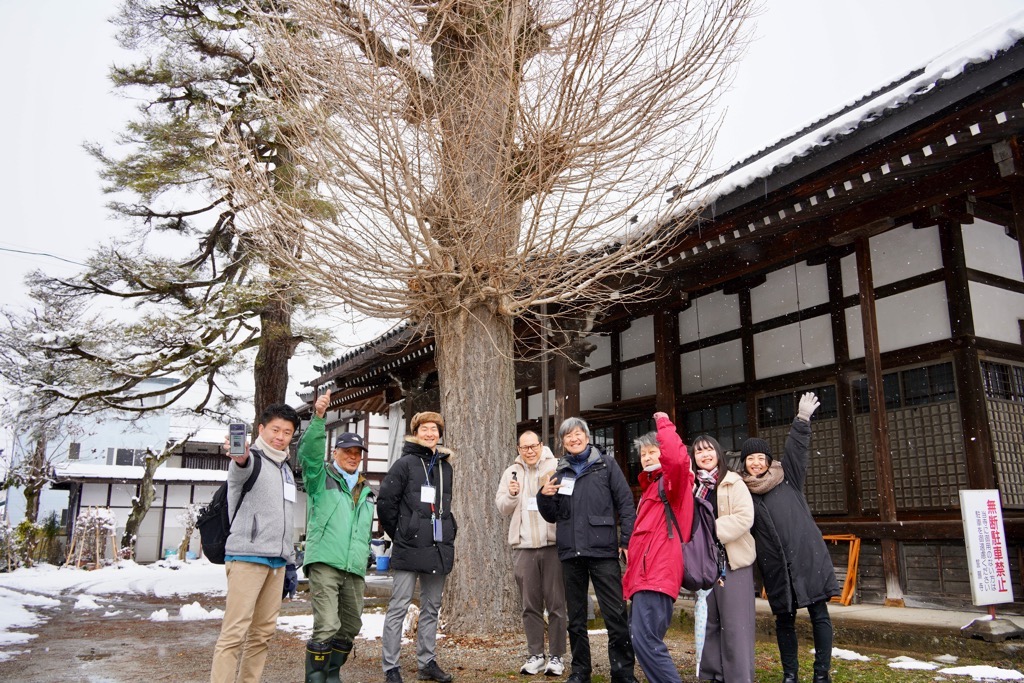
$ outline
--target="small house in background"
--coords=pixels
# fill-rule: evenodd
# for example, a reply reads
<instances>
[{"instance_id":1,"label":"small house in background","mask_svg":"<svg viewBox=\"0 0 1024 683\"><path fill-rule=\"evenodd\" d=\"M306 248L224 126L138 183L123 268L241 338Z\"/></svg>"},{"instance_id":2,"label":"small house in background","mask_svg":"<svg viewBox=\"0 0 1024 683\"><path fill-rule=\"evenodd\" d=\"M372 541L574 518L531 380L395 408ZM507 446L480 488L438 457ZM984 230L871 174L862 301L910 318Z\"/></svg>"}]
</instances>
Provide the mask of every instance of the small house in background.
<instances>
[{"instance_id":1,"label":"small house in background","mask_svg":"<svg viewBox=\"0 0 1024 683\"><path fill-rule=\"evenodd\" d=\"M593 440L613 454L633 482L640 467L631 439L652 428L651 415L657 409L672 415L685 439L709 432L730 451L755 434L781 450L800 393L814 390L823 403L814 420L813 455L805 494L824 534L853 534L860 539L858 602L959 607L971 601L958 498L960 489L999 489L1016 603L1003 608L1024 611L1024 65L1024 13L1011 17L1007 25L978 36L735 165L703 187L711 200L681 241L664 250L650 274L660 281L661 295L646 305L596 304L585 319L557 320L563 353L521 359L517 364L516 404L520 427L552 432L563 417L581 414L592 426ZM332 388L332 420L363 430L379 449L375 469L401 436L412 412L439 406L433 338L403 327L319 368L306 401L324 387ZM666 200L683 204L696 200L666 188Z\"/></svg>"}]
</instances>

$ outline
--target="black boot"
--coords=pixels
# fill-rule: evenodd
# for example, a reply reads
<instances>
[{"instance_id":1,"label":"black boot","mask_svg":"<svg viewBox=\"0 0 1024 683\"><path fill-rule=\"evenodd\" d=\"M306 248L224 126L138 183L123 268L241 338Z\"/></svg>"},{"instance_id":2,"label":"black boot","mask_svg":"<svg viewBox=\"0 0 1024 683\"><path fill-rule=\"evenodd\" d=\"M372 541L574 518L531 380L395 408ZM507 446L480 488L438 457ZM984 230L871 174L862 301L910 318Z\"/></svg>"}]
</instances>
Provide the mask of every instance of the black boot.
<instances>
[{"instance_id":1,"label":"black boot","mask_svg":"<svg viewBox=\"0 0 1024 683\"><path fill-rule=\"evenodd\" d=\"M783 676L782 683L798 683L797 673L785 673L784 671Z\"/></svg>"},{"instance_id":2,"label":"black boot","mask_svg":"<svg viewBox=\"0 0 1024 683\"><path fill-rule=\"evenodd\" d=\"M353 647L352 641L337 639L332 639L330 643L331 648L331 652L326 672L326 679L327 683L340 683L340 669L348 659Z\"/></svg>"},{"instance_id":3,"label":"black boot","mask_svg":"<svg viewBox=\"0 0 1024 683\"><path fill-rule=\"evenodd\" d=\"M327 669L329 660L331 653L331 648L330 644L309 640L306 645L305 672L305 683L326 683L327 679Z\"/></svg>"},{"instance_id":4,"label":"black boot","mask_svg":"<svg viewBox=\"0 0 1024 683\"><path fill-rule=\"evenodd\" d=\"M820 674L816 672L813 677L813 683L832 683L832 680L828 672L822 673Z\"/></svg>"}]
</instances>

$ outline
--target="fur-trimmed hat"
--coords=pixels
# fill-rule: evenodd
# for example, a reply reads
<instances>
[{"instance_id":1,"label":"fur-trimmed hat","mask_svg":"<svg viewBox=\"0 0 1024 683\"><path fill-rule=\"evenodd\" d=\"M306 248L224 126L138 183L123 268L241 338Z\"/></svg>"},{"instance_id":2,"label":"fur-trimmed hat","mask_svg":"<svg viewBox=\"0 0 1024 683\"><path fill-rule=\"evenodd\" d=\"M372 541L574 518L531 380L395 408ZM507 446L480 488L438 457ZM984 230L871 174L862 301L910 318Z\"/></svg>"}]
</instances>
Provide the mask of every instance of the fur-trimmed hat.
<instances>
[{"instance_id":1,"label":"fur-trimmed hat","mask_svg":"<svg viewBox=\"0 0 1024 683\"><path fill-rule=\"evenodd\" d=\"M443 437L445 426L444 419L438 412L424 411L415 414L412 418L410 424L410 430L412 434L416 433L420 425L424 423L435 423L438 427L439 432Z\"/></svg>"},{"instance_id":2,"label":"fur-trimmed hat","mask_svg":"<svg viewBox=\"0 0 1024 683\"><path fill-rule=\"evenodd\" d=\"M748 455L759 453L764 453L767 463L770 466L773 461L770 444L765 440L760 438L752 437L745 440L741 448L741 456L740 461L745 470L745 462Z\"/></svg>"}]
</instances>

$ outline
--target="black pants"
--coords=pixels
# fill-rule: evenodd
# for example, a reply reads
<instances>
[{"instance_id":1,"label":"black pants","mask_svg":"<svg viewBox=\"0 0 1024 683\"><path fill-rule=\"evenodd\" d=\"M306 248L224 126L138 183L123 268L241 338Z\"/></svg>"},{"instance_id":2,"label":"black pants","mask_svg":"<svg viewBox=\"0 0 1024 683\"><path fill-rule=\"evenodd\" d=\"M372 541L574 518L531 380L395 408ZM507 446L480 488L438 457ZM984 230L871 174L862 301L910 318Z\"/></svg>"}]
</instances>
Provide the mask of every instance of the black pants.
<instances>
[{"instance_id":1,"label":"black pants","mask_svg":"<svg viewBox=\"0 0 1024 683\"><path fill-rule=\"evenodd\" d=\"M617 558L597 558L581 557L563 561L563 574L568 616L568 631L572 661L571 666L573 674L578 674L589 680L592 670L590 647L587 629L588 583L593 582L597 600L608 632L608 645L611 679L615 683L625 683L634 681L634 653L630 639L626 605L622 591L621 574Z\"/></svg>"},{"instance_id":2,"label":"black pants","mask_svg":"<svg viewBox=\"0 0 1024 683\"><path fill-rule=\"evenodd\" d=\"M814 666L814 675L824 677L829 673L833 643L833 629L827 606L828 601L824 600L807 606L808 613L811 621L815 653ZM795 624L796 613L775 613L777 639L783 672L796 674L798 670L798 645Z\"/></svg>"}]
</instances>

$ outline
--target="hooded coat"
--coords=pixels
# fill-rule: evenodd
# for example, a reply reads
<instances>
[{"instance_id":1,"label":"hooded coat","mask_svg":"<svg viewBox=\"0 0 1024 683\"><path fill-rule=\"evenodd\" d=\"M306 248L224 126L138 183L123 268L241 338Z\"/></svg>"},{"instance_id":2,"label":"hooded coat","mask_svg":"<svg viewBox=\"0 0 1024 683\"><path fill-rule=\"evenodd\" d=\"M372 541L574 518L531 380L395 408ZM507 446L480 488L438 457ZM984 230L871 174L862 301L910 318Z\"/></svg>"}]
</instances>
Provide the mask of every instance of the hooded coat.
<instances>
[{"instance_id":1,"label":"hooded coat","mask_svg":"<svg viewBox=\"0 0 1024 683\"><path fill-rule=\"evenodd\" d=\"M393 541L390 565L396 570L445 575L452 571L454 560L454 543L457 532L457 523L451 511L453 472L450 462L451 451L438 445L433 451L414 436L407 436L403 447L401 457L393 464L380 487L377 503L377 510L380 526ZM433 503L421 502L421 491L428 481L435 489ZM441 541L434 541L433 519L440 520Z\"/></svg>"},{"instance_id":2,"label":"hooded coat","mask_svg":"<svg viewBox=\"0 0 1024 683\"><path fill-rule=\"evenodd\" d=\"M810 423L797 417L793 423L785 443L782 464L784 479L772 489L760 495L752 493L755 509L753 532L756 547L757 563L763 578L766 594L773 613L791 613L802 607L828 599L840 593L831 558L820 531L814 520L803 492L809 460ZM750 475L743 474L744 481L751 480Z\"/></svg>"},{"instance_id":3,"label":"hooded coat","mask_svg":"<svg viewBox=\"0 0 1024 683\"><path fill-rule=\"evenodd\" d=\"M629 600L637 591L653 591L663 593L676 600L682 584L684 562L681 543L689 541L693 519L693 490L694 475L687 452L672 422L666 417L658 417L657 426L661 468L651 473L641 472L639 479L642 492L637 511L637 518L629 545L627 570L623 578L623 595ZM679 527L669 538L665 506L659 495L659 478Z\"/></svg>"}]
</instances>

